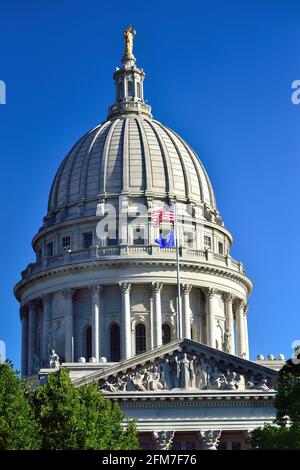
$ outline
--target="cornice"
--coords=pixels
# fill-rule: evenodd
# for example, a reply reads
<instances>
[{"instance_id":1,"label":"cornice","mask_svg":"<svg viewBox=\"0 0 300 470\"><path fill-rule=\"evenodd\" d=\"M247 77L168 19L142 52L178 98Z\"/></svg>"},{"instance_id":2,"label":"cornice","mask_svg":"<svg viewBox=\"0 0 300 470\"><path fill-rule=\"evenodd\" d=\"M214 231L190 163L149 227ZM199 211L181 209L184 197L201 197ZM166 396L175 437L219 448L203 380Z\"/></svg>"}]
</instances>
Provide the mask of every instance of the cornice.
<instances>
[{"instance_id":1,"label":"cornice","mask_svg":"<svg viewBox=\"0 0 300 470\"><path fill-rule=\"evenodd\" d=\"M162 266L167 266L176 267L176 261L168 259L158 260L128 258L124 259L110 259L106 259L86 261L68 265L64 265L57 267L43 270L19 281L14 288L14 293L17 299L20 300L20 291L43 280L54 277L63 275L69 273L89 271L97 271L98 269L118 267ZM191 272L209 274L234 281L246 288L249 294L252 292L253 285L249 278L244 275L226 267L226 268L219 267L215 265L205 264L195 261L187 261L181 260L180 263L181 269L186 268Z\"/></svg>"},{"instance_id":2,"label":"cornice","mask_svg":"<svg viewBox=\"0 0 300 470\"><path fill-rule=\"evenodd\" d=\"M141 392L135 393L115 393L103 392L105 398L118 402L122 402L123 406L126 401L126 408L197 408L201 407L208 408L216 408L259 407L274 407L275 396L276 392L266 392L251 394L244 393L237 396L233 394L224 395L219 393L216 397L211 394L197 393L199 394L183 393L182 396L175 396L170 393L169 395L160 393L156 394L153 392L141 394Z\"/></svg>"}]
</instances>

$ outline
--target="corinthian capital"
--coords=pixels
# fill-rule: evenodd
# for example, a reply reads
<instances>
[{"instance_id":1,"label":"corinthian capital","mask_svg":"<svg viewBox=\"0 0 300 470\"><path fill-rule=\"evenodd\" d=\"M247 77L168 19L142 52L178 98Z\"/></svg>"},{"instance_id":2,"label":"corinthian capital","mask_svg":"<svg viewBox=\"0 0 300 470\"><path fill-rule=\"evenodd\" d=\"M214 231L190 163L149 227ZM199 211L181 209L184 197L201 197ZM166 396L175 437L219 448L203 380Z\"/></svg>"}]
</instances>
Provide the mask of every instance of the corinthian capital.
<instances>
[{"instance_id":1,"label":"corinthian capital","mask_svg":"<svg viewBox=\"0 0 300 470\"><path fill-rule=\"evenodd\" d=\"M27 304L29 310L31 311L35 311L37 308L37 300L35 299L28 301Z\"/></svg>"},{"instance_id":2,"label":"corinthian capital","mask_svg":"<svg viewBox=\"0 0 300 470\"><path fill-rule=\"evenodd\" d=\"M213 288L206 288L204 291L205 295L207 298L211 298L215 296L217 292L217 289Z\"/></svg>"},{"instance_id":3,"label":"corinthian capital","mask_svg":"<svg viewBox=\"0 0 300 470\"><path fill-rule=\"evenodd\" d=\"M93 285L89 287L89 292L90 290L91 295L101 295L103 292L103 286L101 285Z\"/></svg>"},{"instance_id":4,"label":"corinthian capital","mask_svg":"<svg viewBox=\"0 0 300 470\"><path fill-rule=\"evenodd\" d=\"M168 450L171 448L174 436L174 431L159 431L157 432L153 432L153 436L155 441L155 449L160 450Z\"/></svg>"},{"instance_id":5,"label":"corinthian capital","mask_svg":"<svg viewBox=\"0 0 300 470\"><path fill-rule=\"evenodd\" d=\"M120 282L119 285L121 289L124 293L129 293L131 289L131 283L126 281L122 282Z\"/></svg>"},{"instance_id":6,"label":"corinthian capital","mask_svg":"<svg viewBox=\"0 0 300 470\"><path fill-rule=\"evenodd\" d=\"M72 299L75 294L76 290L71 288L67 288L62 291L62 293L65 299Z\"/></svg>"},{"instance_id":7,"label":"corinthian capital","mask_svg":"<svg viewBox=\"0 0 300 470\"><path fill-rule=\"evenodd\" d=\"M53 295L52 293L46 293L48 294L43 294L41 297L44 305L47 304L49 304L51 302Z\"/></svg>"},{"instance_id":8,"label":"corinthian capital","mask_svg":"<svg viewBox=\"0 0 300 470\"><path fill-rule=\"evenodd\" d=\"M235 301L236 308L240 310L244 310L246 306L246 303L244 299L239 298L238 297Z\"/></svg>"},{"instance_id":9,"label":"corinthian capital","mask_svg":"<svg viewBox=\"0 0 300 470\"><path fill-rule=\"evenodd\" d=\"M153 291L157 293L161 292L161 291L163 287L163 283L162 282L154 281L156 282L152 282L152 287Z\"/></svg>"},{"instance_id":10,"label":"corinthian capital","mask_svg":"<svg viewBox=\"0 0 300 470\"><path fill-rule=\"evenodd\" d=\"M191 292L192 286L193 288L192 284L186 283L187 284L182 284L183 293L187 295Z\"/></svg>"},{"instance_id":11,"label":"corinthian capital","mask_svg":"<svg viewBox=\"0 0 300 470\"><path fill-rule=\"evenodd\" d=\"M232 293L228 292L223 292L222 297L223 297L223 301L226 303L232 303L234 299L234 295Z\"/></svg>"},{"instance_id":12,"label":"corinthian capital","mask_svg":"<svg viewBox=\"0 0 300 470\"><path fill-rule=\"evenodd\" d=\"M211 431L213 430L208 430L210 431L200 431L200 433L202 440L202 449L209 450L216 450L218 445L219 440L221 435L221 431L217 430Z\"/></svg>"}]
</instances>

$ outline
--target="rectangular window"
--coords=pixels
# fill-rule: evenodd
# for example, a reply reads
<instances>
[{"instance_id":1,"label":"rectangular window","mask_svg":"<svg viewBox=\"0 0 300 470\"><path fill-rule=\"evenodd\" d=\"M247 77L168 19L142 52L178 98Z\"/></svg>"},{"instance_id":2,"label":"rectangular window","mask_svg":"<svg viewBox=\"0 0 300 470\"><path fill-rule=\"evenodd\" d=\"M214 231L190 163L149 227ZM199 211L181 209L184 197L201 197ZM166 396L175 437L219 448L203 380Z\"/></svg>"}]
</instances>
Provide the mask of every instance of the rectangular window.
<instances>
[{"instance_id":1,"label":"rectangular window","mask_svg":"<svg viewBox=\"0 0 300 470\"><path fill-rule=\"evenodd\" d=\"M133 227L132 233L133 239L133 245L143 245L145 244L144 233L144 229L145 228L137 226L139 227Z\"/></svg>"},{"instance_id":2,"label":"rectangular window","mask_svg":"<svg viewBox=\"0 0 300 470\"><path fill-rule=\"evenodd\" d=\"M140 446L142 450L150 450L150 444L148 443L141 443Z\"/></svg>"},{"instance_id":3,"label":"rectangular window","mask_svg":"<svg viewBox=\"0 0 300 470\"><path fill-rule=\"evenodd\" d=\"M70 248L71 244L71 240L70 236L66 236L62 238L62 244L63 250L66 250Z\"/></svg>"},{"instance_id":4,"label":"rectangular window","mask_svg":"<svg viewBox=\"0 0 300 470\"><path fill-rule=\"evenodd\" d=\"M236 441L232 441L232 445L231 446L232 450L241 450L241 442Z\"/></svg>"},{"instance_id":5,"label":"rectangular window","mask_svg":"<svg viewBox=\"0 0 300 470\"><path fill-rule=\"evenodd\" d=\"M227 450L227 442L225 441L221 442L220 442L218 446L218 450Z\"/></svg>"},{"instance_id":6,"label":"rectangular window","mask_svg":"<svg viewBox=\"0 0 300 470\"><path fill-rule=\"evenodd\" d=\"M218 244L219 254L223 255L224 253L224 249L223 244L222 242L218 242Z\"/></svg>"},{"instance_id":7,"label":"rectangular window","mask_svg":"<svg viewBox=\"0 0 300 470\"><path fill-rule=\"evenodd\" d=\"M108 232L107 241L107 245L110 246L114 246L118 245L118 230L116 230L115 233L111 232Z\"/></svg>"},{"instance_id":8,"label":"rectangular window","mask_svg":"<svg viewBox=\"0 0 300 470\"><path fill-rule=\"evenodd\" d=\"M194 240L194 236L192 232L184 232L184 247L189 248L193 248Z\"/></svg>"},{"instance_id":9,"label":"rectangular window","mask_svg":"<svg viewBox=\"0 0 300 470\"><path fill-rule=\"evenodd\" d=\"M207 236L204 236L204 248L207 249L211 249L211 237Z\"/></svg>"},{"instance_id":10,"label":"rectangular window","mask_svg":"<svg viewBox=\"0 0 300 470\"><path fill-rule=\"evenodd\" d=\"M185 449L188 450L195 450L195 442L186 442L186 444Z\"/></svg>"},{"instance_id":11,"label":"rectangular window","mask_svg":"<svg viewBox=\"0 0 300 470\"><path fill-rule=\"evenodd\" d=\"M132 97L133 95L133 83L130 79L127 83L128 95L128 97Z\"/></svg>"},{"instance_id":12,"label":"rectangular window","mask_svg":"<svg viewBox=\"0 0 300 470\"><path fill-rule=\"evenodd\" d=\"M172 449L175 450L181 450L181 442L175 441L174 443L173 441Z\"/></svg>"},{"instance_id":13,"label":"rectangular window","mask_svg":"<svg viewBox=\"0 0 300 470\"><path fill-rule=\"evenodd\" d=\"M93 244L93 236L92 232L82 233L83 239L83 245L84 249L86 249L90 248Z\"/></svg>"},{"instance_id":14,"label":"rectangular window","mask_svg":"<svg viewBox=\"0 0 300 470\"><path fill-rule=\"evenodd\" d=\"M53 255L53 242L49 242L47 245L47 248L46 253L48 257L54 256Z\"/></svg>"}]
</instances>

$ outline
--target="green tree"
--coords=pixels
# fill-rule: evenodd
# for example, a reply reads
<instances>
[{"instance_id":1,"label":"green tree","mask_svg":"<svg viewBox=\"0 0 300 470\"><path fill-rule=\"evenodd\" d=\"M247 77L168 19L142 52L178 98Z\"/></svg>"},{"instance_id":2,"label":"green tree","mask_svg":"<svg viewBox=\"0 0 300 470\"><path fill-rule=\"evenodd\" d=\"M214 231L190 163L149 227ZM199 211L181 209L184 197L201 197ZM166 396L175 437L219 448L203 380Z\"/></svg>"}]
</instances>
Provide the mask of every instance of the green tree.
<instances>
[{"instance_id":1,"label":"green tree","mask_svg":"<svg viewBox=\"0 0 300 470\"><path fill-rule=\"evenodd\" d=\"M131 421L127 421L125 416L118 404L104 398L102 394L100 393L96 384L89 384L80 388L79 392L82 405L82 413L83 419L86 424L80 445L80 448L85 449L110 450L129 450L138 449L139 447L135 422Z\"/></svg>"},{"instance_id":2,"label":"green tree","mask_svg":"<svg viewBox=\"0 0 300 470\"><path fill-rule=\"evenodd\" d=\"M38 425L35 420L34 412L29 399L29 390L25 383L18 377L18 371L14 371L12 363L8 362L0 364L0 450L34 450L40 448L40 430Z\"/></svg>"},{"instance_id":3,"label":"green tree","mask_svg":"<svg viewBox=\"0 0 300 470\"><path fill-rule=\"evenodd\" d=\"M133 422L126 423L125 416L120 409L119 405L103 398L95 384L86 385L81 388L74 388L66 369L62 369L58 372L50 374L48 378L48 383L36 389L34 397L35 412L42 431L42 448L51 450L58 449L93 449L97 450L134 449L138 448L137 432Z\"/></svg>"},{"instance_id":4,"label":"green tree","mask_svg":"<svg viewBox=\"0 0 300 470\"><path fill-rule=\"evenodd\" d=\"M73 387L67 370L62 369L57 373L53 373L49 374L47 384L39 387L35 390L33 401L37 419L41 427L42 441L42 449L47 450L78 449L78 436L83 432L84 424L82 416L78 390Z\"/></svg>"},{"instance_id":5,"label":"green tree","mask_svg":"<svg viewBox=\"0 0 300 470\"><path fill-rule=\"evenodd\" d=\"M262 428L258 428L251 433L250 438L251 447L258 449L300 449L300 365L296 364L289 360L279 372L278 384L278 388L275 400L276 414L276 419L273 425L266 425Z\"/></svg>"}]
</instances>

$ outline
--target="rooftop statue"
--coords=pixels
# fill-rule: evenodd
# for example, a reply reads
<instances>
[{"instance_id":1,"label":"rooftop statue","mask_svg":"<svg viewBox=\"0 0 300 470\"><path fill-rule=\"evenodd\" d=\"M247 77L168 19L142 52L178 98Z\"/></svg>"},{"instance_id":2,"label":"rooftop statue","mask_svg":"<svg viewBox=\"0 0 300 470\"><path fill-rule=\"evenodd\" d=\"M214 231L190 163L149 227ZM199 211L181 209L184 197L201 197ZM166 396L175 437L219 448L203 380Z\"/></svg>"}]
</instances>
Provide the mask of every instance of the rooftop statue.
<instances>
[{"instance_id":1,"label":"rooftop statue","mask_svg":"<svg viewBox=\"0 0 300 470\"><path fill-rule=\"evenodd\" d=\"M125 29L124 33L125 41L125 51L124 55L125 57L132 56L133 54L133 39L136 34L136 31L132 29L132 25L130 25Z\"/></svg>"},{"instance_id":2,"label":"rooftop statue","mask_svg":"<svg viewBox=\"0 0 300 470\"><path fill-rule=\"evenodd\" d=\"M58 355L55 351L56 350L51 350L51 352L49 358L49 364L50 368L58 369L60 366L60 359Z\"/></svg>"}]
</instances>

